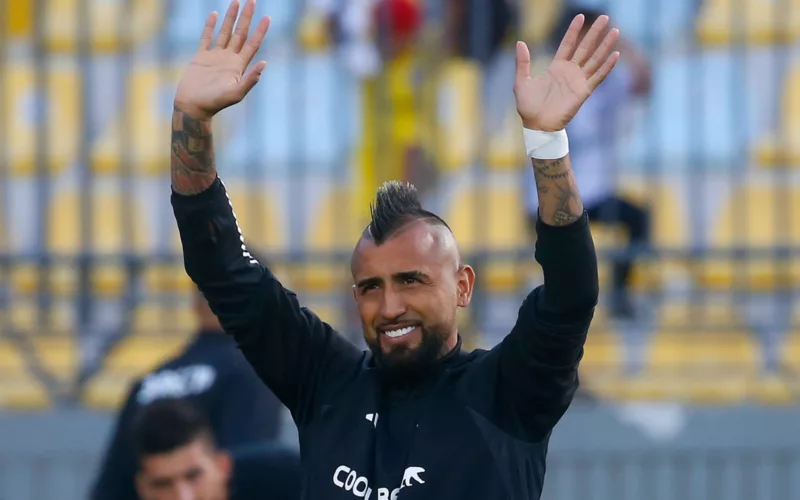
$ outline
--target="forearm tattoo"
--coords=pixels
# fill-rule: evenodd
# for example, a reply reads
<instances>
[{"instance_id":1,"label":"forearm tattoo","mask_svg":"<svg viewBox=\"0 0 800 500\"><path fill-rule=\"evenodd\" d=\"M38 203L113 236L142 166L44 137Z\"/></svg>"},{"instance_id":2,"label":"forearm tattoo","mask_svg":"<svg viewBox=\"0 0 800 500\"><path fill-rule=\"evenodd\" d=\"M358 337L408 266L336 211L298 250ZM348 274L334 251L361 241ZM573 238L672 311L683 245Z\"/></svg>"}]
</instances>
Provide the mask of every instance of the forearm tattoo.
<instances>
[{"instance_id":1,"label":"forearm tattoo","mask_svg":"<svg viewBox=\"0 0 800 500\"><path fill-rule=\"evenodd\" d=\"M539 198L539 214L543 222L550 225L560 226L569 224L579 219L583 213L584 208L577 187L570 163L569 156L560 159L550 160L532 159Z\"/></svg>"},{"instance_id":2,"label":"forearm tattoo","mask_svg":"<svg viewBox=\"0 0 800 500\"><path fill-rule=\"evenodd\" d=\"M178 194L189 195L197 194L209 188L216 178L216 173L211 124L210 120L199 120L188 115L176 107L173 113L171 149L171 180L173 188Z\"/></svg>"}]
</instances>

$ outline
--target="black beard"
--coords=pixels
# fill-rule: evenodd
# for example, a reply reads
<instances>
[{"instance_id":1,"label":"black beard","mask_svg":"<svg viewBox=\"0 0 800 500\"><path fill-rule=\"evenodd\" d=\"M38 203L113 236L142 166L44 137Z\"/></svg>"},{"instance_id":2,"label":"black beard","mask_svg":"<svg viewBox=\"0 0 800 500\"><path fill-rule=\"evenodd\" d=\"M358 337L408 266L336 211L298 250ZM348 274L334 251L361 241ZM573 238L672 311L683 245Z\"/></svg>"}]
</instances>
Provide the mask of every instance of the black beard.
<instances>
[{"instance_id":1,"label":"black beard","mask_svg":"<svg viewBox=\"0 0 800 500\"><path fill-rule=\"evenodd\" d=\"M402 347L395 348L390 353L385 353L380 349L380 337L377 344L369 346L377 363L381 370L381 374L385 381L393 385L405 385L414 384L427 376L434 368L438 359L441 355L446 341L446 336L422 327L421 335L422 339L420 345L415 348L409 349Z\"/></svg>"}]
</instances>

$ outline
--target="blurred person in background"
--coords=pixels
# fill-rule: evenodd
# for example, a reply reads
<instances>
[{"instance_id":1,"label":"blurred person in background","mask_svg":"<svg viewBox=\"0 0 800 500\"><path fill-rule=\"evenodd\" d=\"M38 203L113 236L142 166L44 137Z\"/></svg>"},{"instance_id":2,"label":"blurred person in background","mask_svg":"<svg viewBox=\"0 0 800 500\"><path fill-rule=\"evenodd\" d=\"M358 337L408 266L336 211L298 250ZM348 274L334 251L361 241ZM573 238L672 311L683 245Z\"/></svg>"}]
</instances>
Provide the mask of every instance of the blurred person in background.
<instances>
[{"instance_id":1,"label":"blurred person in background","mask_svg":"<svg viewBox=\"0 0 800 500\"><path fill-rule=\"evenodd\" d=\"M356 158L359 196L352 197L359 214L378 186L389 179L404 179L430 188L435 185L437 177L432 151L434 116L429 111L435 108L426 102L433 98L431 71L426 72L419 48L425 12L423 0L311 0L304 24L324 27L325 36L304 36L309 40L325 39L335 44L337 53L360 86L361 120ZM310 41L304 44L310 49L318 42Z\"/></svg>"},{"instance_id":2,"label":"blurred person in background","mask_svg":"<svg viewBox=\"0 0 800 500\"><path fill-rule=\"evenodd\" d=\"M488 135L502 129L503 121L514 104L513 99L508 90L513 84L515 57L512 36L516 30L519 11L517 0L445 0L445 13L444 17L445 41L450 56L475 63L481 69L482 85L480 90L483 103L482 126Z\"/></svg>"},{"instance_id":3,"label":"blurred person in background","mask_svg":"<svg viewBox=\"0 0 800 500\"><path fill-rule=\"evenodd\" d=\"M474 60L482 65L489 65L500 53L515 25L514 18L516 13L515 4L510 0L446 0L445 23L445 30L450 52L455 56Z\"/></svg>"},{"instance_id":4,"label":"blurred person in background","mask_svg":"<svg viewBox=\"0 0 800 500\"><path fill-rule=\"evenodd\" d=\"M91 495L92 500L135 500L134 476L136 469L136 458L130 435L132 420L140 409L162 398L183 397L193 400L203 408L209 416L217 443L224 449L253 442L274 441L278 439L281 429L283 407L274 395L261 382L232 339L224 333L217 318L201 293L194 292L194 306L199 328L192 341L177 355L134 384L120 413Z\"/></svg>"},{"instance_id":5,"label":"blurred person in background","mask_svg":"<svg viewBox=\"0 0 800 500\"><path fill-rule=\"evenodd\" d=\"M219 447L211 424L201 409L187 399L166 398L142 408L133 422L132 436L137 459L136 488L141 500L300 500L301 471L299 457L296 452L267 443L253 443L228 451Z\"/></svg>"},{"instance_id":6,"label":"blurred person in background","mask_svg":"<svg viewBox=\"0 0 800 500\"><path fill-rule=\"evenodd\" d=\"M268 63L262 59L251 66L270 27L269 16L254 22L255 0L247 0L239 14L239 0L232 1L216 36L219 13L211 12L204 25L196 53L176 88L172 125L171 202L180 233L186 271L208 299L227 332L234 337L253 367L291 412L299 431L303 468L303 494L306 499L397 498L434 499L535 500L541 497L550 435L570 405L578 384L577 370L598 298L597 260L586 214L572 171L565 126L616 64L620 53L613 51L619 31L614 29L603 36L609 18L600 17L580 44L576 42L585 19L576 16L546 72L532 77L529 47L517 43L515 82L513 89L541 205L535 256L545 272L545 284L531 291L520 307L515 326L495 349L464 352L457 324L457 310L470 306L475 280L474 269L463 263L452 231L440 217L422 208L414 186L394 180L379 187L369 222L351 254L352 289L368 350L359 349L309 309L249 252L216 164L212 121L217 113L242 101L260 79Z\"/></svg>"},{"instance_id":7,"label":"blurred person in background","mask_svg":"<svg viewBox=\"0 0 800 500\"><path fill-rule=\"evenodd\" d=\"M622 63L592 94L569 124L570 153L576 166L575 171L583 201L590 220L610 224L620 224L625 227L629 237L628 251L645 249L650 243L650 213L644 208L618 194L615 182L615 147L621 112L633 99L648 96L651 86L651 73L649 63L633 43L621 37L617 45ZM613 317L620 319L633 319L636 313L629 289L634 258L630 256L616 258L612 267L612 287L609 303L609 311ZM582 14L587 19L580 37L585 35L591 25L604 14L600 10L571 6L565 9L558 25L549 40L550 49L554 53L575 15ZM538 195L534 190L528 189L526 209L528 214L530 235L535 238L538 204ZM526 189L531 186L532 182L525 182ZM526 172L528 178L532 177L531 172Z\"/></svg>"}]
</instances>

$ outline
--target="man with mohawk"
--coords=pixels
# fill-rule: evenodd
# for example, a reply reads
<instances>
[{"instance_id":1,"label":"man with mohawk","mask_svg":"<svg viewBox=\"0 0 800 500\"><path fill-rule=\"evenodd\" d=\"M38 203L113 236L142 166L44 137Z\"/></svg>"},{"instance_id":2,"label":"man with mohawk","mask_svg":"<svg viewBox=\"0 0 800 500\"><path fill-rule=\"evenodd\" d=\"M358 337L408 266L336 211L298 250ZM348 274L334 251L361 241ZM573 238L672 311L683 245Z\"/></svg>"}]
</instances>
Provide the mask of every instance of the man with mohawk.
<instances>
[{"instance_id":1,"label":"man with mohawk","mask_svg":"<svg viewBox=\"0 0 800 500\"><path fill-rule=\"evenodd\" d=\"M530 76L530 55L525 43L518 43L515 96L539 196L537 256L546 280L522 302L514 329L494 349L464 352L457 329L456 310L470 304L475 276L473 269L461 260L455 238L444 220L420 206L414 187L393 181L379 188L372 210L372 219L355 246L351 263L353 290L369 350L362 352L307 308L249 253L214 162L210 121L217 112L242 100L258 81L267 64L262 60L246 71L266 35L270 20L263 17L248 38L256 1L247 0L237 24L239 1L233 0L214 44L215 12L208 17L199 49L176 91L172 143L172 203L182 239L186 271L203 292L227 333L233 336L261 379L291 411L299 432L304 477L303 499L436 499L525 500L541 498L550 433L569 406L578 385L578 366L598 295L597 260L586 216L571 168L565 127L588 97L610 72L620 55L613 50L619 33L602 15L578 44L584 16L576 16L545 74Z\"/></svg>"}]
</instances>

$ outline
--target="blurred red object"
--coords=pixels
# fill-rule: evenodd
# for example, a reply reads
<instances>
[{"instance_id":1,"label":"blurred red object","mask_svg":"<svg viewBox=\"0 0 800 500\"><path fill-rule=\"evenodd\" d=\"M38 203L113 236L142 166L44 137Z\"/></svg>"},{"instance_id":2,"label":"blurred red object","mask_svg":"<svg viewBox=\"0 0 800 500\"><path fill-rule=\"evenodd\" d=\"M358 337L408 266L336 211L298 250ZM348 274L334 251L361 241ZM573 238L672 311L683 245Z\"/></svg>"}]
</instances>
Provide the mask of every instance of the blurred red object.
<instances>
[{"instance_id":1,"label":"blurred red object","mask_svg":"<svg viewBox=\"0 0 800 500\"><path fill-rule=\"evenodd\" d=\"M382 29L388 29L391 35L405 37L415 34L420 28L422 21L422 9L416 0L381 0L377 4L374 12L376 23Z\"/></svg>"}]
</instances>

